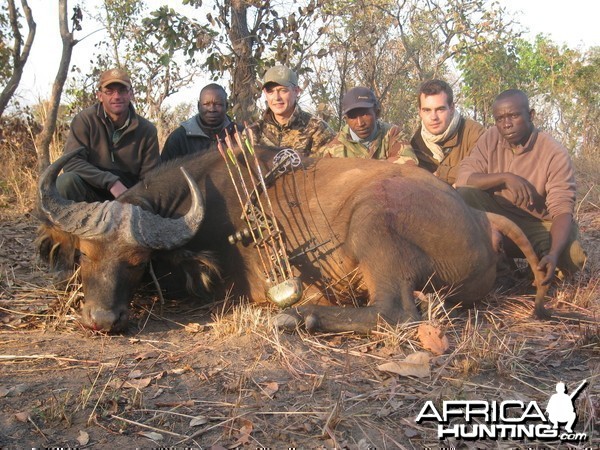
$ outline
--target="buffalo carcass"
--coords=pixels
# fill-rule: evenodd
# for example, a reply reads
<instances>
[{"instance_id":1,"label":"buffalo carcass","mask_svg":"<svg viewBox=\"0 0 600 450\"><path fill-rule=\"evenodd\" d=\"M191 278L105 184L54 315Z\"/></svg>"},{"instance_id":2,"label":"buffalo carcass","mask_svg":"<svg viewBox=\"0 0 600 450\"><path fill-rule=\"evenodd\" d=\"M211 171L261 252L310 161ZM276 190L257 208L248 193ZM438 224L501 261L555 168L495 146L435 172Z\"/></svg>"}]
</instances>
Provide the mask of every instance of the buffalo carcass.
<instances>
[{"instance_id":1,"label":"buffalo carcass","mask_svg":"<svg viewBox=\"0 0 600 450\"><path fill-rule=\"evenodd\" d=\"M394 324L421 319L412 293L416 290L450 288L448 300L470 306L486 295L494 285L501 233L518 244L533 270L538 286L536 313L544 317L544 294L536 254L519 228L504 218L476 211L467 206L452 188L419 167L358 159L303 159L301 168L274 178L267 191L295 273L303 281L304 297L299 303L282 311L278 325L291 328L303 324L310 330L368 332L382 320ZM227 168L218 152L176 160L162 166L115 201L102 203L74 203L60 198L54 187L56 177L69 154L55 162L40 179L40 202L46 224L42 226L40 247L45 255L74 255L63 247L75 246L80 252L81 277L84 291L82 323L93 330L118 331L126 326L128 303L150 259L160 274L170 273L192 294L202 293L209 272L220 274L216 296L230 289L255 301L264 301L269 287L256 248L250 243L230 244L227 239L247 226ZM184 166L198 186L204 201L204 219L198 228L200 206L190 208L192 197L178 166ZM273 149L256 149L264 174L272 167ZM161 285L169 286L169 279L161 277Z\"/></svg>"}]
</instances>

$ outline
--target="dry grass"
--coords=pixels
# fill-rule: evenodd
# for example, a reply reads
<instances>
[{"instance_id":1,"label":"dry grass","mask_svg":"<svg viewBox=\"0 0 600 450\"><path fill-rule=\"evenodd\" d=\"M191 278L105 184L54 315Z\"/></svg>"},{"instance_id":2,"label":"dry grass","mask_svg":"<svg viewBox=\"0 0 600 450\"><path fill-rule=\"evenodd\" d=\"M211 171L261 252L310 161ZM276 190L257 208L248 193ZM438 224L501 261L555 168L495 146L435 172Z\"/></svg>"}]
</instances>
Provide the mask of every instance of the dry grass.
<instances>
[{"instance_id":1,"label":"dry grass","mask_svg":"<svg viewBox=\"0 0 600 450\"><path fill-rule=\"evenodd\" d=\"M238 300L228 297L223 301L222 305L217 312L213 314L213 322L209 324L216 338L219 339L254 333L259 330L272 328L271 317L266 310L262 308L258 308L245 299Z\"/></svg>"},{"instance_id":2,"label":"dry grass","mask_svg":"<svg viewBox=\"0 0 600 450\"><path fill-rule=\"evenodd\" d=\"M573 160L576 172L577 190L577 196L579 201L577 213L590 210L600 210L600 185L598 184L600 179L600 165L596 159L582 157Z\"/></svg>"},{"instance_id":3,"label":"dry grass","mask_svg":"<svg viewBox=\"0 0 600 450\"><path fill-rule=\"evenodd\" d=\"M422 349L414 328L383 326L369 338L348 334L336 335L282 334L271 327L274 310L228 300L205 314L205 326L190 342L164 341L161 352L168 349L165 368L157 370L143 360L128 363L126 357L112 358L112 363L91 360L87 380L79 389L44 396L30 414L31 421L47 436L47 429L69 427L78 421L77 414L84 414L87 429L105 429L110 434L135 436L161 444L203 446L209 444L247 442L253 447L265 446L292 437L298 442L308 442L328 448L342 448L349 443L350 430L358 430L375 443L387 442L388 448L412 448L431 445L454 445L451 440L442 443L432 438L433 429L413 423L417 408L427 399L493 399L526 398L544 404L557 379L554 369L564 373L564 363L585 366L589 372L579 375L594 384L600 375L598 325L592 317L599 307L597 299L588 308L564 299L561 289L551 305L556 315L566 317L552 322L539 322L531 318L533 301L529 296L491 296L479 308L451 314L437 308L428 321L443 329L451 342L450 351L432 360L432 376L424 379L396 377L377 370L378 364L402 359L411 353ZM51 309L28 323L28 329L59 329L63 337L80 335L69 308ZM584 418L577 428L590 434L597 432L598 391L588 389L578 401L578 412ZM166 387L173 390L177 375L181 383L197 387L191 391L179 389L170 401L158 402L151 398ZM121 337L98 336L90 339L103 347L116 347ZM60 295L65 305L72 302L77 289L65 292L46 290L44 295ZM165 315L170 324L180 323L178 337L187 323L172 319L171 304L166 304ZM593 298L584 287L572 285L577 298ZM568 319L573 312L586 313L590 321ZM145 334L153 343L146 350L152 352L159 342L145 329ZM14 299L18 305L28 300L17 293ZM546 442L546 448L562 448L560 443ZM72 358L70 364L80 364L85 358ZM58 360L56 355L38 355L49 360ZM127 378L137 370L142 373L136 378Z\"/></svg>"},{"instance_id":4,"label":"dry grass","mask_svg":"<svg viewBox=\"0 0 600 450\"><path fill-rule=\"evenodd\" d=\"M0 135L0 167L2 167L2 175L0 179L0 211L11 217L22 215L31 211L35 204L38 175L37 160L37 153L35 140L38 130L34 130L34 126L22 119L15 119L11 120L4 120L0 125L2 129ZM62 142L54 138L50 148L51 161L55 160L62 152Z\"/></svg>"}]
</instances>

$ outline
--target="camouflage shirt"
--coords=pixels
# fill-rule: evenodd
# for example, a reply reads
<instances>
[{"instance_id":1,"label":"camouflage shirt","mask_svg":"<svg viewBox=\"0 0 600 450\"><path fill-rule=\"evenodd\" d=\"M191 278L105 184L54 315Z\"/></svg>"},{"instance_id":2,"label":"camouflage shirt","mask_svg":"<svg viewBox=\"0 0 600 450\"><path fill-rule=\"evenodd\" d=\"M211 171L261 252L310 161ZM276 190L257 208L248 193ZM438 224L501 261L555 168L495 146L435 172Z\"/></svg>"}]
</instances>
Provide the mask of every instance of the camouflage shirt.
<instances>
[{"instance_id":1,"label":"camouflage shirt","mask_svg":"<svg viewBox=\"0 0 600 450\"><path fill-rule=\"evenodd\" d=\"M397 163L404 163L411 160L418 165L418 160L412 148L408 142L402 135L398 127L381 121L377 121L378 130L374 140L372 140L368 148L362 143L353 140L350 133L349 125L346 124L333 140L319 152L318 156L345 157L372 159L388 159Z\"/></svg>"},{"instance_id":2,"label":"camouflage shirt","mask_svg":"<svg viewBox=\"0 0 600 450\"><path fill-rule=\"evenodd\" d=\"M308 156L317 152L335 136L334 131L322 120L304 111L296 104L294 112L287 123L282 125L277 122L270 109L266 110L261 120L251 126L255 134L256 143L283 148L291 148L302 155Z\"/></svg>"}]
</instances>

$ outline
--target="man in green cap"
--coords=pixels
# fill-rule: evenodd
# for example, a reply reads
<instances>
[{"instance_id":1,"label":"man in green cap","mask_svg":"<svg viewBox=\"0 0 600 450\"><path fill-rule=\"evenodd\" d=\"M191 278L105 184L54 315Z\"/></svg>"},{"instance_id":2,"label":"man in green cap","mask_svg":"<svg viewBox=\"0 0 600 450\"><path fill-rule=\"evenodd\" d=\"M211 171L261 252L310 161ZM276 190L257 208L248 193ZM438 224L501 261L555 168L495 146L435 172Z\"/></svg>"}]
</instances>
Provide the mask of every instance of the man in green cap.
<instances>
[{"instance_id":1,"label":"man in green cap","mask_svg":"<svg viewBox=\"0 0 600 450\"><path fill-rule=\"evenodd\" d=\"M362 158L369 159L385 159L397 163L411 162L417 165L418 161L412 149L398 127L379 120L380 107L373 91L365 87L359 86L349 90L342 99L342 113L346 124L329 144L320 151L321 156Z\"/></svg>"},{"instance_id":2,"label":"man in green cap","mask_svg":"<svg viewBox=\"0 0 600 450\"><path fill-rule=\"evenodd\" d=\"M263 78L263 90L266 100L266 109L261 119L251 126L257 143L284 148L290 148L305 156L316 153L335 136L333 130L322 120L301 109L297 103L297 99L301 91L298 85L298 78L295 72L287 67L278 65L268 69Z\"/></svg>"}]
</instances>

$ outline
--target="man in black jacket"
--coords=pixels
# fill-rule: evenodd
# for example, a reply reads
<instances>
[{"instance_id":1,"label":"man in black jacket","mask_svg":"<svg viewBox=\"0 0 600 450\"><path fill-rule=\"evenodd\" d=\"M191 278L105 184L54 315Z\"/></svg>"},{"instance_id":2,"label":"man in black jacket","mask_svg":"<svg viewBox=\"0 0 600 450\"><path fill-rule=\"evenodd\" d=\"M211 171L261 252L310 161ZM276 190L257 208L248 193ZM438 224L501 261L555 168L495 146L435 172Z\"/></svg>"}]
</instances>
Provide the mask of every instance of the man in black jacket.
<instances>
[{"instance_id":1,"label":"man in black jacket","mask_svg":"<svg viewBox=\"0 0 600 450\"><path fill-rule=\"evenodd\" d=\"M218 140L223 141L227 135L233 133L236 127L241 131L243 127L234 123L226 114L228 106L227 94L222 86L213 83L206 86L201 90L198 103L198 114L184 122L170 134L165 143L161 155L162 161L168 161L182 156L206 151Z\"/></svg>"}]
</instances>

